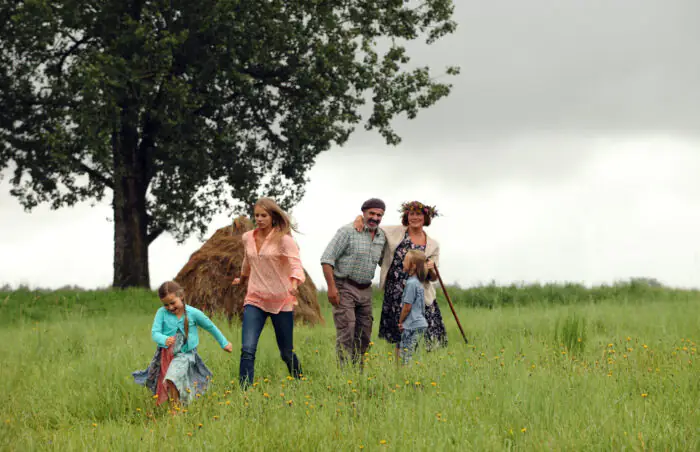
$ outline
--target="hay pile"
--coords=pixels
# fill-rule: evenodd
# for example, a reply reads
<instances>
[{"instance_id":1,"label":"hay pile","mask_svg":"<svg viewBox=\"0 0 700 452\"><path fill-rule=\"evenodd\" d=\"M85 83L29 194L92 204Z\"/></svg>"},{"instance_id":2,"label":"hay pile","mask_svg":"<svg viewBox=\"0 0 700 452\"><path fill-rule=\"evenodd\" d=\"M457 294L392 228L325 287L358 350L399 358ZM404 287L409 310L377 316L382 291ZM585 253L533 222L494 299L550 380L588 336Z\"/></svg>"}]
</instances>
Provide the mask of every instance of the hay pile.
<instances>
[{"instance_id":1,"label":"hay pile","mask_svg":"<svg viewBox=\"0 0 700 452\"><path fill-rule=\"evenodd\" d=\"M247 218L242 216L235 219L232 225L218 229L204 245L192 255L187 263L174 279L185 288L187 296L187 303L207 313L225 313L230 323L235 315L241 320L246 286L232 286L231 281L240 274L244 253L241 237L243 233L254 228L253 223ZM306 280L299 288L298 303L295 309L295 321L313 325L325 322L321 314L317 298L317 288L305 270Z\"/></svg>"}]
</instances>

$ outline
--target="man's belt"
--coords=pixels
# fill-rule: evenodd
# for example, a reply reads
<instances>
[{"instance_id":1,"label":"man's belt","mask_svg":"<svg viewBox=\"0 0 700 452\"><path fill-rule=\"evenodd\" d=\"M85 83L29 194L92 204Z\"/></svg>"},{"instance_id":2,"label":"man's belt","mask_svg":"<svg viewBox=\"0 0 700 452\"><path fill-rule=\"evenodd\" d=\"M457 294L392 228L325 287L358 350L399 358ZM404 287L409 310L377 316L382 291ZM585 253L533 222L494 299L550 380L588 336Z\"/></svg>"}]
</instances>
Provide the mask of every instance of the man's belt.
<instances>
[{"instance_id":1,"label":"man's belt","mask_svg":"<svg viewBox=\"0 0 700 452\"><path fill-rule=\"evenodd\" d=\"M372 282L366 283L359 283L349 278L335 278L339 281L343 281L341 282L347 283L359 289L363 290L368 288L371 287Z\"/></svg>"}]
</instances>

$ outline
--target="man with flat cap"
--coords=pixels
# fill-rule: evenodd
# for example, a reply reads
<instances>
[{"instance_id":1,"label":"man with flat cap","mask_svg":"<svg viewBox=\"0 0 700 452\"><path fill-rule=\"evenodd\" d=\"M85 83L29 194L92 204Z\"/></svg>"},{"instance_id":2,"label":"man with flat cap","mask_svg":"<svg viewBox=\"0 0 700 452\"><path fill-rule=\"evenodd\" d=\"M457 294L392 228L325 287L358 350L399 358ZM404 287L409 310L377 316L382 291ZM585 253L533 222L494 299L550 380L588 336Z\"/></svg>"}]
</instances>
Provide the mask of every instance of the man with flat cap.
<instances>
[{"instance_id":1,"label":"man with flat cap","mask_svg":"<svg viewBox=\"0 0 700 452\"><path fill-rule=\"evenodd\" d=\"M364 226L362 231L357 231L351 222L339 228L322 255L321 260L324 276L328 286L328 298L333 307L333 314L336 331L336 350L341 367L349 356L355 365L359 360L361 369L363 362L362 358L369 346L373 323L372 306L372 291L371 284L376 269L380 262L386 242L386 237L383 231L378 228L385 211L385 202L376 198L371 198L364 202L361 208Z\"/></svg>"}]
</instances>

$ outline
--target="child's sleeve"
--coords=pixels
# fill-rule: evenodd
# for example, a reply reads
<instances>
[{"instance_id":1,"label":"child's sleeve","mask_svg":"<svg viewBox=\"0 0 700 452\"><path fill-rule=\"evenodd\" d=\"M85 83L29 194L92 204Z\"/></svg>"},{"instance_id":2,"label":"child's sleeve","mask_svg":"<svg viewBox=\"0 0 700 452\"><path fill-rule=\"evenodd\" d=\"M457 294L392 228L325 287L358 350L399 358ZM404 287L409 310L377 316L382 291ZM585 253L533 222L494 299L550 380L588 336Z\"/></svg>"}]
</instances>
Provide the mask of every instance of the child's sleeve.
<instances>
[{"instance_id":1,"label":"child's sleeve","mask_svg":"<svg viewBox=\"0 0 700 452\"><path fill-rule=\"evenodd\" d=\"M417 295L417 289L415 284L410 283L405 286L403 293L402 299L402 303L412 305L414 302Z\"/></svg>"},{"instance_id":2,"label":"child's sleeve","mask_svg":"<svg viewBox=\"0 0 700 452\"><path fill-rule=\"evenodd\" d=\"M165 343L168 337L162 333L163 320L164 314L164 309L159 309L156 314L153 323L151 332L153 341L157 342L157 345L163 348L167 348Z\"/></svg>"},{"instance_id":3,"label":"child's sleeve","mask_svg":"<svg viewBox=\"0 0 700 452\"><path fill-rule=\"evenodd\" d=\"M200 326L211 334L223 349L229 342L221 332L215 325L204 313L197 309L192 309L194 320L196 325Z\"/></svg>"}]
</instances>

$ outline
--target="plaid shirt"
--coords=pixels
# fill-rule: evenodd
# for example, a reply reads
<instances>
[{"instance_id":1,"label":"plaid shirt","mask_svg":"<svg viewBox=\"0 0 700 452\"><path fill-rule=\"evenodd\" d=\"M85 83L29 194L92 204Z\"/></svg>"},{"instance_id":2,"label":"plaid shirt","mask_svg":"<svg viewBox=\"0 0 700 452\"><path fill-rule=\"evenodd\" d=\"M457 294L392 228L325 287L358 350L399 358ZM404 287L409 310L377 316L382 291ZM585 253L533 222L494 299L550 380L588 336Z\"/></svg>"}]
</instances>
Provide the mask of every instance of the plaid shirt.
<instances>
[{"instance_id":1,"label":"plaid shirt","mask_svg":"<svg viewBox=\"0 0 700 452\"><path fill-rule=\"evenodd\" d=\"M321 263L331 265L334 269L334 275L339 278L349 278L360 284L371 283L377 265L381 265L381 260L386 242L385 233L378 227L373 240L370 232L366 225L362 232L356 231L352 223L339 228L332 240L328 244L321 258Z\"/></svg>"}]
</instances>

